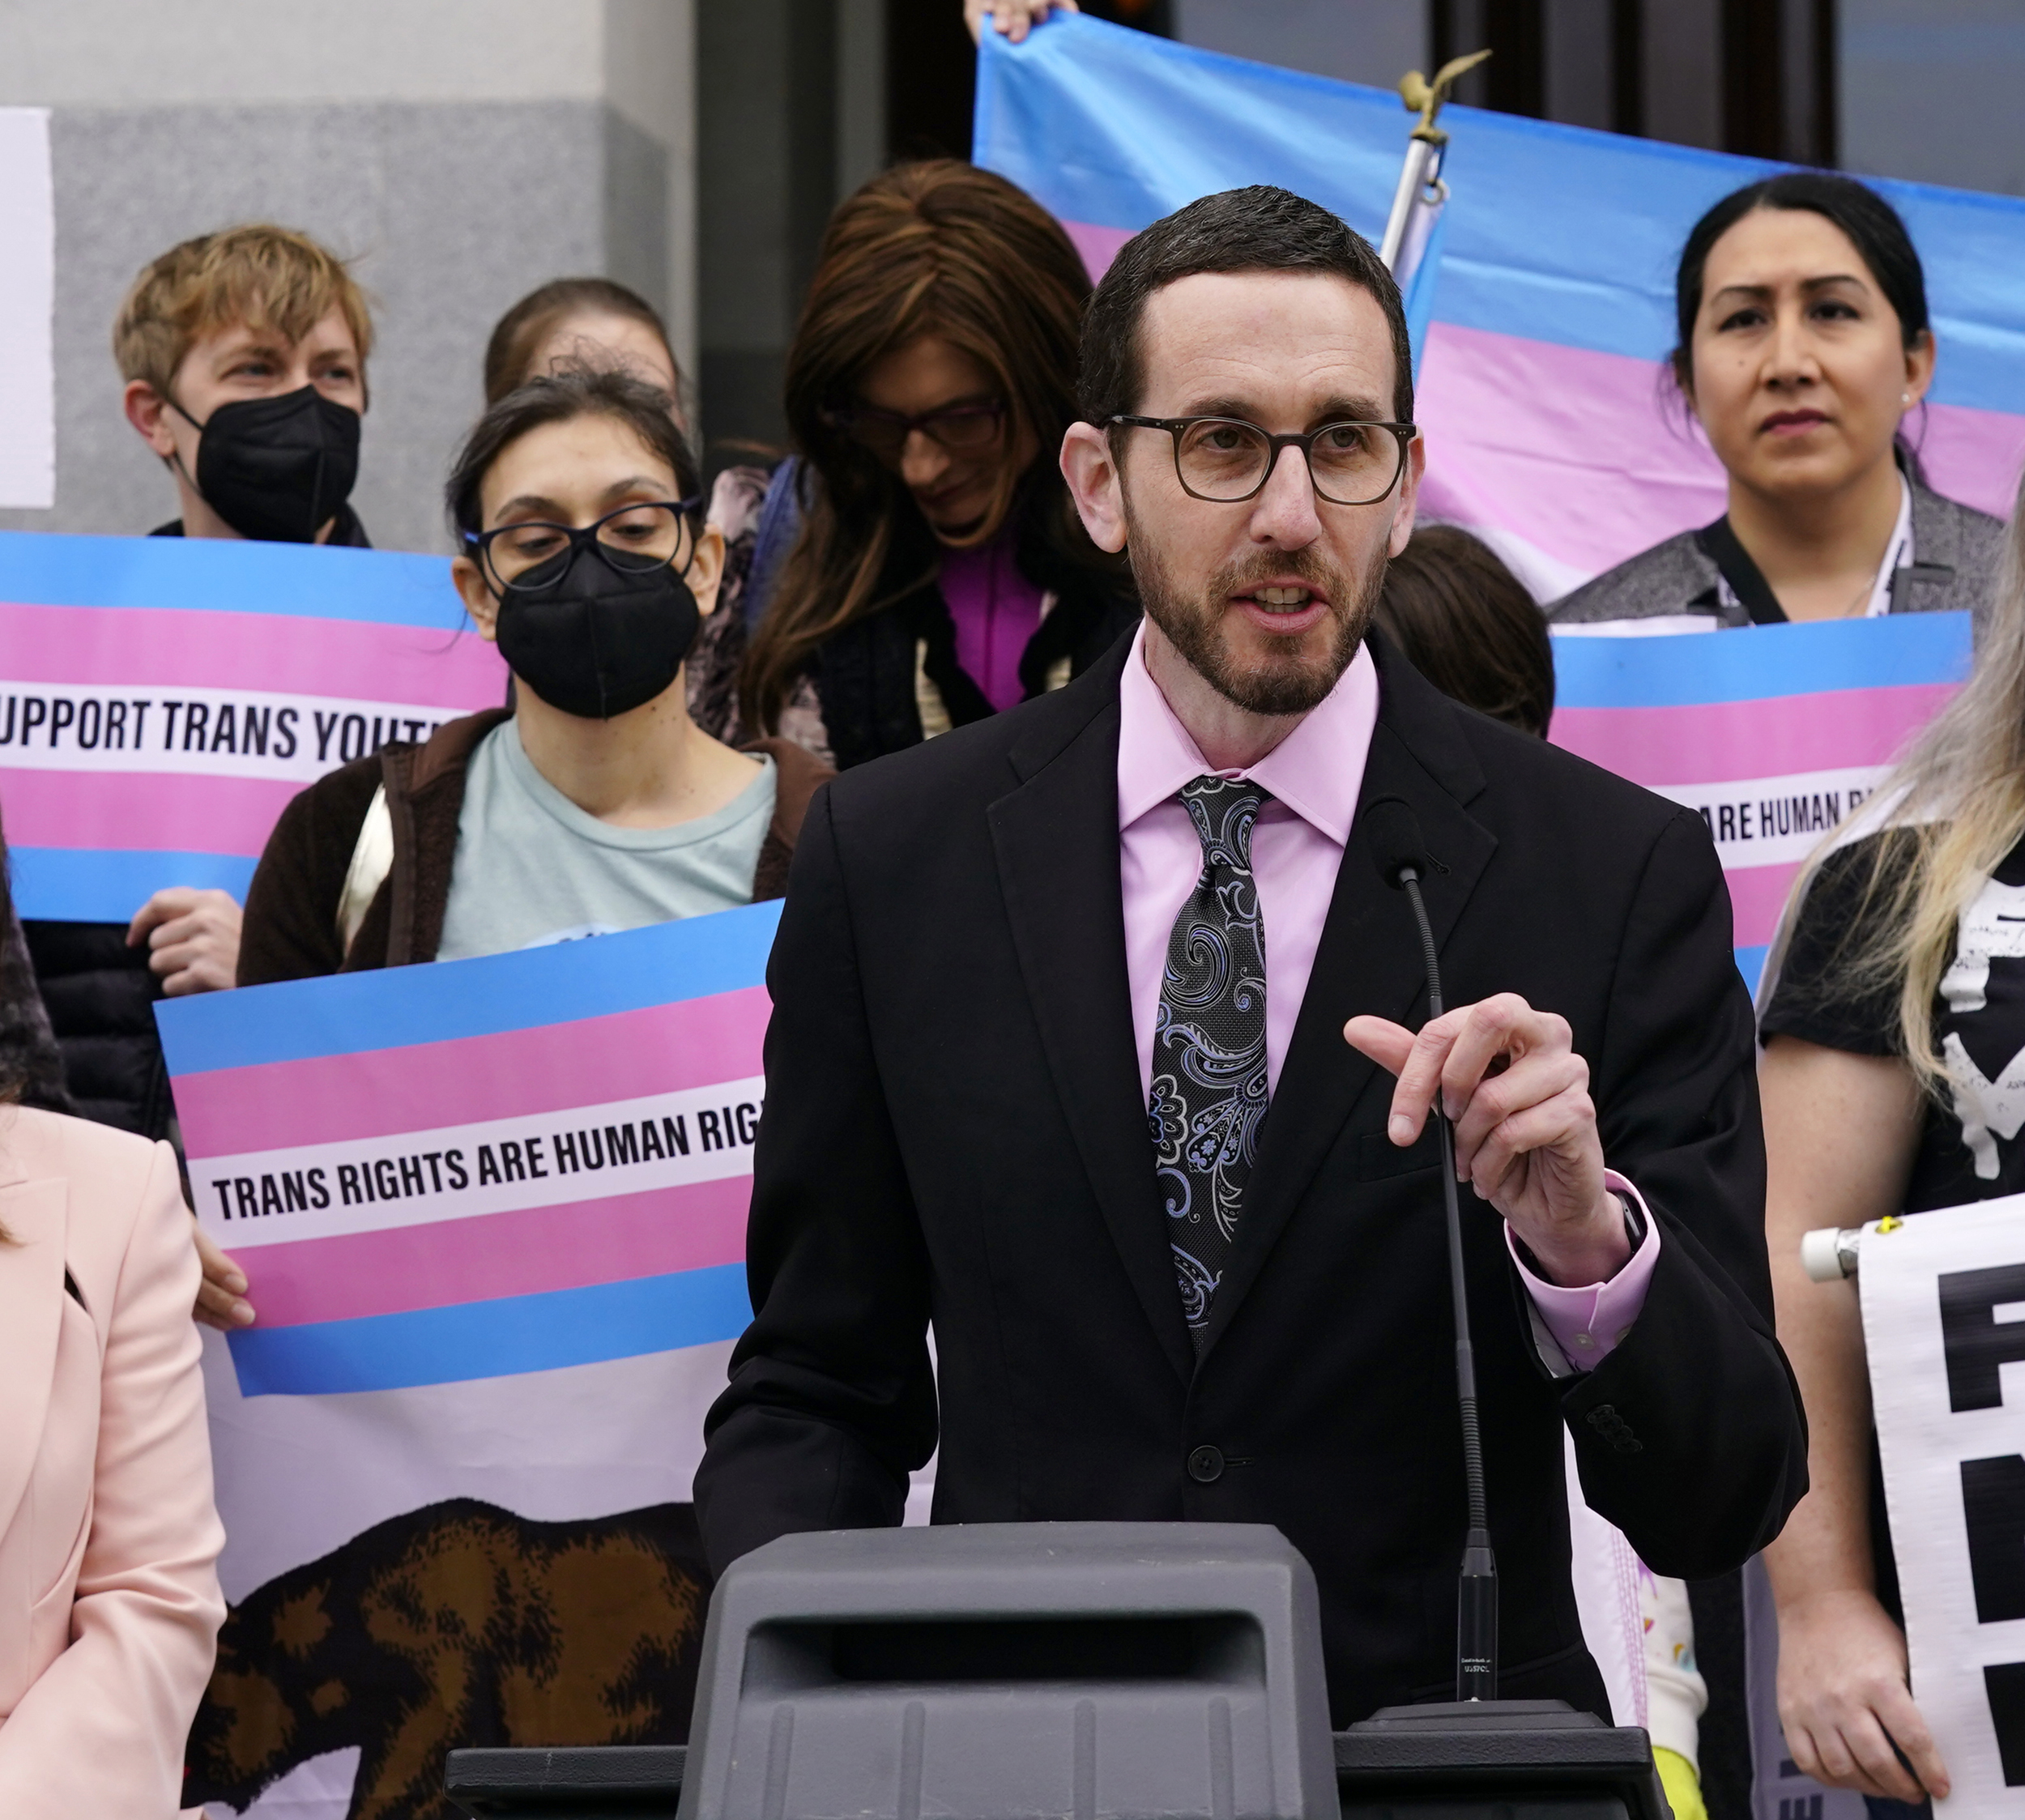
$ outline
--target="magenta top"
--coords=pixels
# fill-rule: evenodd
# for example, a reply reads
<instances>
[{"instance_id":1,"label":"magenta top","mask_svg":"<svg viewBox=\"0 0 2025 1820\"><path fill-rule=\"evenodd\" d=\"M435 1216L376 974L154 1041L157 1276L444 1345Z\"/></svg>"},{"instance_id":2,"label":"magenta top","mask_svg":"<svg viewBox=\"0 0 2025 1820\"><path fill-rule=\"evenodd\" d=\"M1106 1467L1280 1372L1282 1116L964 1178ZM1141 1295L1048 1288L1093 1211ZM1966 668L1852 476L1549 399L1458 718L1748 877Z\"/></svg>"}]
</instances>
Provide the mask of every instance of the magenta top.
<instances>
[{"instance_id":1,"label":"magenta top","mask_svg":"<svg viewBox=\"0 0 2025 1820\"><path fill-rule=\"evenodd\" d=\"M962 669L976 682L995 711L1002 711L1018 703L1025 693L1018 675L1021 656L1041 621L1044 590L1026 579L1016 564L1012 533L1006 531L976 549L944 551L939 585L954 623L956 656Z\"/></svg>"}]
</instances>

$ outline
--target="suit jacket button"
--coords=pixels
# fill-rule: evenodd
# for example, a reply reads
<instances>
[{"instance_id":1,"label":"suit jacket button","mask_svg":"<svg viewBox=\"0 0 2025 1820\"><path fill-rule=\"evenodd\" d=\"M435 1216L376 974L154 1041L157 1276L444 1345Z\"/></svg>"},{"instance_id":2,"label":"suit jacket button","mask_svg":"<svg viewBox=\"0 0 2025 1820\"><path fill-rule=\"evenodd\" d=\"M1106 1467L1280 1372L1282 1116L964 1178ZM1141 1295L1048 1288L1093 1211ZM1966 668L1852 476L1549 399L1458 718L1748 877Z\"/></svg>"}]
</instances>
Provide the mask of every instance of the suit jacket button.
<instances>
[{"instance_id":1,"label":"suit jacket button","mask_svg":"<svg viewBox=\"0 0 2025 1820\"><path fill-rule=\"evenodd\" d=\"M1213 1446L1204 1445L1195 1448L1187 1456L1187 1468L1191 1478L1204 1485L1213 1482L1221 1477L1225 1467L1225 1460L1220 1451Z\"/></svg>"}]
</instances>

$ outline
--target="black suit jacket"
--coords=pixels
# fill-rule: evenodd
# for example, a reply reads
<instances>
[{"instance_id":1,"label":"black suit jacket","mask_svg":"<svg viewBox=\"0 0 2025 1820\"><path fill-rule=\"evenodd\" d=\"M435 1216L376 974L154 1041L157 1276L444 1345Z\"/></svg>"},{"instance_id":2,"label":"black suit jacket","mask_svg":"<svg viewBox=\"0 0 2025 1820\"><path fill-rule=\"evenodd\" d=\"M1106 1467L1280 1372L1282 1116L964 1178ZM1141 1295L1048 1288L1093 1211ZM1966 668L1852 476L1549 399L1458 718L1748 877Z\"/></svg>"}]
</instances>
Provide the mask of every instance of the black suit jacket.
<instances>
[{"instance_id":1,"label":"black suit jacket","mask_svg":"<svg viewBox=\"0 0 2025 1820\"><path fill-rule=\"evenodd\" d=\"M748 1247L753 1320L710 1420L696 1502L715 1566L788 1531L897 1524L908 1480L940 1442L936 1520L1218 1520L1277 1524L1316 1571L1335 1722L1394 1701L1452 1697L1457 1569L1465 1515L1442 1207L1433 1132L1404 1152L1384 1132L1392 1079L1344 1043L1341 1025L1359 1011L1418 1023L1426 1006L1411 906L1378 879L1360 823L1350 838L1200 1362L1192 1354L1163 1226L1128 1012L1115 786L1123 642L1102 665L1059 693L839 778L811 805L768 973L774 1004ZM1752 1012L1733 962L1729 898L1700 817L1447 701L1376 637L1382 701L1362 794L1405 796L1443 867L1425 888L1453 1004L1510 989L1567 1017L1590 1068L1606 1159L1639 1185L1664 1230L1649 1294L1630 1336L1588 1375L1548 1375L1495 1212L1466 1196L1464 1211L1491 1522L1503 1585L1503 1692L1602 1706L1570 1590L1562 1433L1573 1432L1586 1496L1661 1574L1695 1577L1733 1567L1773 1536L1805 1486L1804 1421L1771 1327Z\"/></svg>"}]
</instances>

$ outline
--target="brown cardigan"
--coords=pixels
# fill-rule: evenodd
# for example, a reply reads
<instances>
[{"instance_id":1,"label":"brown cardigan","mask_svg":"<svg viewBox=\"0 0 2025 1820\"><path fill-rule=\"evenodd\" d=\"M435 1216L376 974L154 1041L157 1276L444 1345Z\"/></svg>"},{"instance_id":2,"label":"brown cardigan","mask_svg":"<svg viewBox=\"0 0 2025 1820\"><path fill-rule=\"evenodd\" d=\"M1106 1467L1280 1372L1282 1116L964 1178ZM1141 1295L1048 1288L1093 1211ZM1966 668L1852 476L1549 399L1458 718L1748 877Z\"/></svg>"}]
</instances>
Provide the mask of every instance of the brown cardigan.
<instances>
[{"instance_id":1,"label":"brown cardigan","mask_svg":"<svg viewBox=\"0 0 2025 1820\"><path fill-rule=\"evenodd\" d=\"M331 773L297 795L284 810L263 852L247 896L237 982L245 986L433 961L441 936L469 757L481 740L511 716L500 708L450 721L420 746L401 741ZM777 768L777 807L757 864L753 896L759 901L783 896L794 844L814 790L833 774L801 748L788 741L766 738L744 749L772 756ZM376 789L384 784L394 841L391 870L369 906L347 954L338 923L339 907L352 859Z\"/></svg>"}]
</instances>

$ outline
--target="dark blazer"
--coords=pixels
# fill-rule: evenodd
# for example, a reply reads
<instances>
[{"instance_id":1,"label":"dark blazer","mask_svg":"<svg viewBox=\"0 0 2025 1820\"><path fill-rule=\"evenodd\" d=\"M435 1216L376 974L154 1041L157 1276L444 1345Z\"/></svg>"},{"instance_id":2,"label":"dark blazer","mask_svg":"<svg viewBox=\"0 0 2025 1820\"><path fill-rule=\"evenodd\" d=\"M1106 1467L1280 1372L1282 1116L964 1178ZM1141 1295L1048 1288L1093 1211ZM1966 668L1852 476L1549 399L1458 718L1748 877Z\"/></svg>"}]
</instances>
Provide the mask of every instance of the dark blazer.
<instances>
[{"instance_id":1,"label":"dark blazer","mask_svg":"<svg viewBox=\"0 0 2025 1820\"><path fill-rule=\"evenodd\" d=\"M1771 598L1763 583L1733 586L1742 604L1725 609L1717 589L1724 557L1752 576L1756 568L1736 544L1724 518L1714 524L1666 539L1579 587L1547 609L1547 619L1557 624L1592 623L1666 615L1706 614L1727 629L1754 623L1750 595ZM2006 534L2002 520L1940 495L1916 479L1910 481L1913 564L1894 573L1890 611L1896 612L1965 609L1972 612L1979 633L1997 583ZM1774 600L1767 612L1774 620L1783 617Z\"/></svg>"},{"instance_id":2,"label":"dark blazer","mask_svg":"<svg viewBox=\"0 0 2025 1820\"><path fill-rule=\"evenodd\" d=\"M1192 1356L1166 1242L1129 1019L1115 785L1123 643L1066 689L837 779L811 803L768 974L774 1004L748 1249L753 1321L710 1418L696 1502L715 1566L787 1531L897 1524L908 1480L940 1442L936 1520L1217 1520L1277 1524L1317 1572L1334 1720L1342 1725L1390 1701L1452 1697L1456 1575L1465 1515L1441 1202L1432 1133L1403 1153L1385 1135L1392 1078L1345 1045L1340 1027L1358 1011L1419 1021L1424 978L1409 902L1378 880L1360 823L1352 833L1200 1362ZM1605 1157L1640 1187L1664 1230L1649 1295L1631 1336L1590 1375L1549 1376L1494 1213L1464 1207L1492 1529L1503 1583L1503 1692L1603 1708L1570 1590L1562 1426L1574 1432L1586 1495L1662 1574L1698 1577L1733 1566L1772 1537L1805 1486L1804 1421L1771 1326L1751 1007L1733 961L1728 897L1701 818L1444 699L1375 636L1382 700L1362 794L1404 795L1443 868L1426 888L1452 1004L1510 989L1567 1017L1591 1067Z\"/></svg>"}]
</instances>

